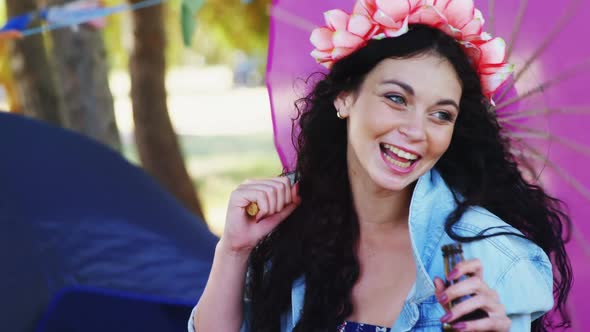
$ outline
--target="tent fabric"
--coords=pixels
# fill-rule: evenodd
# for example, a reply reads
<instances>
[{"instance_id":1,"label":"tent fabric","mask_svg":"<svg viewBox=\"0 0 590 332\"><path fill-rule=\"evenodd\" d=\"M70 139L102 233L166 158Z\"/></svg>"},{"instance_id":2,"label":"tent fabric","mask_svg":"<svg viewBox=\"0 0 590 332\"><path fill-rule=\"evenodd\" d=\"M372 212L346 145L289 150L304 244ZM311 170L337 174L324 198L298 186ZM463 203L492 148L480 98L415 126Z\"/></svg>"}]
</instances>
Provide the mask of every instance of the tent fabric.
<instances>
[{"instance_id":1,"label":"tent fabric","mask_svg":"<svg viewBox=\"0 0 590 332\"><path fill-rule=\"evenodd\" d=\"M73 132L19 116L0 112L0 250L0 260L3 272L0 281L0 326L3 331L33 331L51 300L63 289L69 287L92 287L195 304L206 283L217 239L207 228L205 224L186 209L142 170L126 161L119 153Z\"/></svg>"},{"instance_id":2,"label":"tent fabric","mask_svg":"<svg viewBox=\"0 0 590 332\"><path fill-rule=\"evenodd\" d=\"M49 306L47 311L37 328L37 332L53 332L76 331L93 332L116 331L149 331L182 332L186 331L187 318L191 313L193 305L189 303L180 303L161 298L153 298L126 293L83 287L65 288L57 295Z\"/></svg>"}]
</instances>

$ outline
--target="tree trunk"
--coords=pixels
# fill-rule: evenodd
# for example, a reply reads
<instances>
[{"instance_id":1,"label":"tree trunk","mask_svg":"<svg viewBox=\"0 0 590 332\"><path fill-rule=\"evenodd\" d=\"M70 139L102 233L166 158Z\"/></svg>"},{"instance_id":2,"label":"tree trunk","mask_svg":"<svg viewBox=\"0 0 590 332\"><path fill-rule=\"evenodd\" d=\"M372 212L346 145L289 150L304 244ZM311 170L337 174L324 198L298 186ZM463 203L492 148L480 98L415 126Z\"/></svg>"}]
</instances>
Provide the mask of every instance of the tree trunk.
<instances>
[{"instance_id":1,"label":"tree trunk","mask_svg":"<svg viewBox=\"0 0 590 332\"><path fill-rule=\"evenodd\" d=\"M85 25L81 25L75 30L70 28L58 29L51 32L53 47L52 51L56 65L56 70L60 78L64 99L63 119L65 127L75 130L117 150L122 149L115 117L113 98L108 83L108 67L105 46L100 32ZM48 0L47 5L62 5L73 0Z\"/></svg>"},{"instance_id":2,"label":"tree trunk","mask_svg":"<svg viewBox=\"0 0 590 332\"><path fill-rule=\"evenodd\" d=\"M47 56L42 37L41 35L35 35L11 42L10 53L12 71L17 85L17 90L23 105L23 113L34 118L46 121L56 125L61 126L62 122L61 116L62 98L49 60ZM34 11L37 9L34 0L6 0L8 18L14 16Z\"/></svg>"},{"instance_id":3,"label":"tree trunk","mask_svg":"<svg viewBox=\"0 0 590 332\"><path fill-rule=\"evenodd\" d=\"M130 59L131 93L135 131L135 138L141 162L144 168L179 199L185 206L204 219L197 193L186 169L180 147L167 110L165 80L165 38L163 9L162 4L138 10L133 12L134 48ZM132 0L131 4L139 1Z\"/></svg>"}]
</instances>

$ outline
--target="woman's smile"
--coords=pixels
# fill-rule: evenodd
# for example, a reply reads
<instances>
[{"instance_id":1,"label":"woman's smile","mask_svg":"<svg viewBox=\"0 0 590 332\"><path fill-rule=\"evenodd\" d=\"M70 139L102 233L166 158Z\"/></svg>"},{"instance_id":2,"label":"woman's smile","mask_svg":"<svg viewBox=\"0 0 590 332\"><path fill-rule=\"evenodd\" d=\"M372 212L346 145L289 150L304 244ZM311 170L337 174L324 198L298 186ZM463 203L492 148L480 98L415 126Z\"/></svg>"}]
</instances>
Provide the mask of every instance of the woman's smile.
<instances>
[{"instance_id":1,"label":"woman's smile","mask_svg":"<svg viewBox=\"0 0 590 332\"><path fill-rule=\"evenodd\" d=\"M380 148L381 154L385 163L394 171L403 174L411 172L421 157L420 155L413 152L408 151L407 149L386 143L381 143Z\"/></svg>"}]
</instances>

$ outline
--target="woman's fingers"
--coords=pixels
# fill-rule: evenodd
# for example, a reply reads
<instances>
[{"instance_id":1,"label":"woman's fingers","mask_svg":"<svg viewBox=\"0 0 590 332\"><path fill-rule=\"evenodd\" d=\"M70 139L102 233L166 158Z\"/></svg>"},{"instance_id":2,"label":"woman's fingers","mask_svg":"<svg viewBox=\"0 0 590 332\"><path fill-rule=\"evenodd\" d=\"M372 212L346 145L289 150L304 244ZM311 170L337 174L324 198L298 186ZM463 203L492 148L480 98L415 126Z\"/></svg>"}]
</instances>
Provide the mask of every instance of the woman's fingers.
<instances>
[{"instance_id":1,"label":"woman's fingers","mask_svg":"<svg viewBox=\"0 0 590 332\"><path fill-rule=\"evenodd\" d=\"M487 313L494 313L495 316L500 316L505 315L504 307L494 299L488 296L484 295L476 295L478 296L473 296L453 306L451 310L448 311L446 315L441 318L441 322L448 323L456 320L479 309L483 310Z\"/></svg>"},{"instance_id":2,"label":"woman's fingers","mask_svg":"<svg viewBox=\"0 0 590 332\"><path fill-rule=\"evenodd\" d=\"M469 295L486 293L488 290L488 288L481 278L474 276L461 281L456 283L445 290L442 297L445 295L446 303L450 302L465 296L469 296Z\"/></svg>"},{"instance_id":3,"label":"woman's fingers","mask_svg":"<svg viewBox=\"0 0 590 332\"><path fill-rule=\"evenodd\" d=\"M285 203L286 204L290 204L292 201L291 188L292 186L289 178L285 176L275 178L271 180L276 181L280 183L280 188L284 191Z\"/></svg>"},{"instance_id":4,"label":"woman's fingers","mask_svg":"<svg viewBox=\"0 0 590 332\"><path fill-rule=\"evenodd\" d=\"M268 203L268 208L264 209L259 206L259 211L255 218L257 221L267 216L273 215L282 211L287 206L291 204L297 196L293 191L294 188L291 186L290 181L287 177L280 177L261 180L248 180L238 188L241 190L256 190L265 192ZM252 203L259 203L255 200L247 202L245 208Z\"/></svg>"},{"instance_id":5,"label":"woman's fingers","mask_svg":"<svg viewBox=\"0 0 590 332\"><path fill-rule=\"evenodd\" d=\"M263 235L267 234L270 230L274 229L278 224L284 220L299 206L299 202L292 202L291 204L287 205L279 212L273 215L268 216L263 218L258 221L261 226L258 231Z\"/></svg>"},{"instance_id":6,"label":"woman's fingers","mask_svg":"<svg viewBox=\"0 0 590 332\"><path fill-rule=\"evenodd\" d=\"M505 315L500 317L490 317L477 320L468 321L453 323L452 327L459 331L490 331L505 332L510 331L511 324L511 320Z\"/></svg>"},{"instance_id":7,"label":"woman's fingers","mask_svg":"<svg viewBox=\"0 0 590 332\"><path fill-rule=\"evenodd\" d=\"M437 294L437 298L441 304L446 308L447 313L441 318L441 322L451 324L456 330L463 331L509 331L510 327L510 320L507 316L504 307L500 302L497 292L490 288L483 279L483 268L481 262L477 259L462 262L456 265L454 270L446 277L455 283L448 287L446 287L441 293L440 288L440 282L435 279L435 287ZM487 317L475 320L458 322L459 319L478 310L481 310L487 313ZM450 303L457 303L451 306Z\"/></svg>"},{"instance_id":8,"label":"woman's fingers","mask_svg":"<svg viewBox=\"0 0 590 332\"><path fill-rule=\"evenodd\" d=\"M483 267L481 261L478 259L473 259L467 260L461 262L456 265L452 271L448 274L448 279L452 280L456 280L465 275L473 276L477 276L483 279Z\"/></svg>"},{"instance_id":9,"label":"woman's fingers","mask_svg":"<svg viewBox=\"0 0 590 332\"><path fill-rule=\"evenodd\" d=\"M269 214L273 214L278 212L282 210L284 206L292 202L291 191L291 186L288 178L272 178L274 179L259 180L255 182L251 182L244 185L247 187L266 191L269 197L269 203L271 204Z\"/></svg>"},{"instance_id":10,"label":"woman's fingers","mask_svg":"<svg viewBox=\"0 0 590 332\"><path fill-rule=\"evenodd\" d=\"M434 279L435 293L437 296L443 292L446 288L444 281L440 278L439 277L435 277Z\"/></svg>"},{"instance_id":11,"label":"woman's fingers","mask_svg":"<svg viewBox=\"0 0 590 332\"><path fill-rule=\"evenodd\" d=\"M434 280L435 292L435 297L447 312L449 309L448 303L446 300L444 292L446 290L446 286L444 281L440 278L435 276Z\"/></svg>"},{"instance_id":12,"label":"woman's fingers","mask_svg":"<svg viewBox=\"0 0 590 332\"><path fill-rule=\"evenodd\" d=\"M269 196L265 189L266 188L241 187L241 186L233 192L233 194L239 202L239 206L245 209L251 202L255 202L258 207L258 212L254 219L258 219L265 215L269 214L271 202L269 200Z\"/></svg>"}]
</instances>

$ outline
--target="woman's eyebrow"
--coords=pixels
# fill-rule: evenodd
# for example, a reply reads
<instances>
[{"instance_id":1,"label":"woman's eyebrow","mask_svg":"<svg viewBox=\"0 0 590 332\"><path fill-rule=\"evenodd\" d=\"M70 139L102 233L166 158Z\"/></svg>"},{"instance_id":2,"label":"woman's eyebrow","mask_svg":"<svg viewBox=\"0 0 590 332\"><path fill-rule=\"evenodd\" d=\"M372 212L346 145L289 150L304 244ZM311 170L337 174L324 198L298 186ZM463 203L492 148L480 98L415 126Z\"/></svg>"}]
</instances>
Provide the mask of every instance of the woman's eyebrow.
<instances>
[{"instance_id":1,"label":"woman's eyebrow","mask_svg":"<svg viewBox=\"0 0 590 332\"><path fill-rule=\"evenodd\" d=\"M415 92L413 88L408 84L397 80L390 79L381 82L382 85L388 84L392 84L396 85L400 87L404 90L411 96L415 96ZM454 101L450 99L444 99L437 102L436 105L442 106L449 105L454 107L459 111L460 109L458 104Z\"/></svg>"},{"instance_id":2,"label":"woman's eyebrow","mask_svg":"<svg viewBox=\"0 0 590 332\"><path fill-rule=\"evenodd\" d=\"M457 109L458 113L460 109L458 104L454 101L449 99L444 99L437 102L436 105L443 106L448 105L453 106Z\"/></svg>"},{"instance_id":3,"label":"woman's eyebrow","mask_svg":"<svg viewBox=\"0 0 590 332\"><path fill-rule=\"evenodd\" d=\"M409 85L403 82L402 82L395 80L386 80L381 82L382 85L387 84L392 84L400 86L403 89L410 95L415 97L415 93L413 88Z\"/></svg>"}]
</instances>

